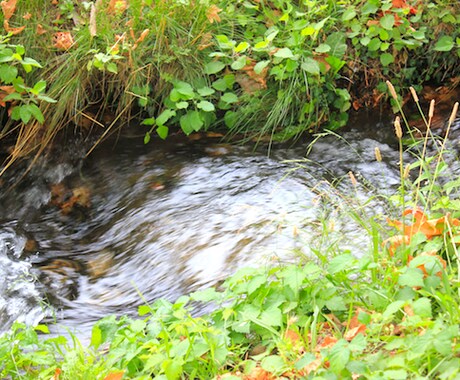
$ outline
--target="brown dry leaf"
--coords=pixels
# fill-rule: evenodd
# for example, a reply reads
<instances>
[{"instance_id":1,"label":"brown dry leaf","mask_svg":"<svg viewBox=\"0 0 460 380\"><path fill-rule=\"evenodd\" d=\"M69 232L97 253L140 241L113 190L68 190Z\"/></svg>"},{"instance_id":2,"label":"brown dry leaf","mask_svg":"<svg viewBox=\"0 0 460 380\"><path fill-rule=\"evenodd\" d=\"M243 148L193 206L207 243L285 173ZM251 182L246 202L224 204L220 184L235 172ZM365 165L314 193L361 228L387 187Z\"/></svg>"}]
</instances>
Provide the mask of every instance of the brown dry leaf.
<instances>
[{"instance_id":1,"label":"brown dry leaf","mask_svg":"<svg viewBox=\"0 0 460 380\"><path fill-rule=\"evenodd\" d=\"M271 373L259 367L255 367L251 372L251 373L243 377L244 380L273 380L277 378Z\"/></svg>"},{"instance_id":2,"label":"brown dry leaf","mask_svg":"<svg viewBox=\"0 0 460 380\"><path fill-rule=\"evenodd\" d=\"M107 13L113 14L120 15L127 9L128 5L126 0L110 0L107 11L109 12Z\"/></svg>"},{"instance_id":3,"label":"brown dry leaf","mask_svg":"<svg viewBox=\"0 0 460 380\"><path fill-rule=\"evenodd\" d=\"M348 329L346 333L344 335L344 339L350 341L356 337L360 333L364 335L366 330L366 325L361 323L358 319L359 313L364 312L361 308L357 308L355 314L351 319L348 325ZM345 327L348 323L344 323Z\"/></svg>"},{"instance_id":4,"label":"brown dry leaf","mask_svg":"<svg viewBox=\"0 0 460 380\"><path fill-rule=\"evenodd\" d=\"M116 372L112 372L107 375L104 379L105 380L121 380L124 374L124 371L120 371Z\"/></svg>"},{"instance_id":5,"label":"brown dry leaf","mask_svg":"<svg viewBox=\"0 0 460 380\"><path fill-rule=\"evenodd\" d=\"M5 107L6 107L6 102L3 101L4 98L8 95L14 92L15 92L15 90L14 86L0 86L0 106Z\"/></svg>"},{"instance_id":6,"label":"brown dry leaf","mask_svg":"<svg viewBox=\"0 0 460 380\"><path fill-rule=\"evenodd\" d=\"M302 374L304 374L308 375L312 372L314 372L318 370L321 367L322 363L322 358L317 355L318 357L309 364L303 368L302 369Z\"/></svg>"},{"instance_id":7,"label":"brown dry leaf","mask_svg":"<svg viewBox=\"0 0 460 380\"><path fill-rule=\"evenodd\" d=\"M31 13L25 13L27 14L23 15L23 19L28 20L30 20L32 16Z\"/></svg>"},{"instance_id":8,"label":"brown dry leaf","mask_svg":"<svg viewBox=\"0 0 460 380\"><path fill-rule=\"evenodd\" d=\"M41 24L37 24L37 26L36 31L37 35L42 35L46 33L46 31Z\"/></svg>"},{"instance_id":9,"label":"brown dry leaf","mask_svg":"<svg viewBox=\"0 0 460 380\"><path fill-rule=\"evenodd\" d=\"M201 36L201 38L200 43L197 48L201 51L209 47L214 45L212 33L206 33Z\"/></svg>"},{"instance_id":10,"label":"brown dry leaf","mask_svg":"<svg viewBox=\"0 0 460 380\"><path fill-rule=\"evenodd\" d=\"M407 315L407 316L411 317L415 315L415 314L411 306L409 305L405 305L404 308L404 310Z\"/></svg>"},{"instance_id":11,"label":"brown dry leaf","mask_svg":"<svg viewBox=\"0 0 460 380\"><path fill-rule=\"evenodd\" d=\"M223 10L213 4L208 8L206 12L206 16L210 23L219 22L221 22L221 19L218 13L222 11Z\"/></svg>"},{"instance_id":12,"label":"brown dry leaf","mask_svg":"<svg viewBox=\"0 0 460 380\"><path fill-rule=\"evenodd\" d=\"M96 12L96 7L94 3L92 3L91 6L89 23L89 27L90 35L93 37L97 35Z\"/></svg>"},{"instance_id":13,"label":"brown dry leaf","mask_svg":"<svg viewBox=\"0 0 460 380\"><path fill-rule=\"evenodd\" d=\"M53 46L61 50L67 50L71 48L74 44L75 43L73 38L70 32L56 32L53 37Z\"/></svg>"},{"instance_id":14,"label":"brown dry leaf","mask_svg":"<svg viewBox=\"0 0 460 380\"><path fill-rule=\"evenodd\" d=\"M16 35L20 33L24 30L26 26L23 26L14 28L9 26L9 23L7 19L4 20L4 25L3 25L6 32L13 34L11 35Z\"/></svg>"},{"instance_id":15,"label":"brown dry leaf","mask_svg":"<svg viewBox=\"0 0 460 380\"><path fill-rule=\"evenodd\" d=\"M141 34L139 38L136 40L136 44L140 43L140 42L144 41L145 37L146 38L150 31L149 29L145 29Z\"/></svg>"},{"instance_id":16,"label":"brown dry leaf","mask_svg":"<svg viewBox=\"0 0 460 380\"><path fill-rule=\"evenodd\" d=\"M13 15L16 9L16 6L17 0L5 0L0 3L4 17L5 20L9 20Z\"/></svg>"},{"instance_id":17,"label":"brown dry leaf","mask_svg":"<svg viewBox=\"0 0 460 380\"><path fill-rule=\"evenodd\" d=\"M54 375L49 379L52 380L60 380L60 376L61 372L62 372L60 368L56 368L55 371Z\"/></svg>"}]
</instances>

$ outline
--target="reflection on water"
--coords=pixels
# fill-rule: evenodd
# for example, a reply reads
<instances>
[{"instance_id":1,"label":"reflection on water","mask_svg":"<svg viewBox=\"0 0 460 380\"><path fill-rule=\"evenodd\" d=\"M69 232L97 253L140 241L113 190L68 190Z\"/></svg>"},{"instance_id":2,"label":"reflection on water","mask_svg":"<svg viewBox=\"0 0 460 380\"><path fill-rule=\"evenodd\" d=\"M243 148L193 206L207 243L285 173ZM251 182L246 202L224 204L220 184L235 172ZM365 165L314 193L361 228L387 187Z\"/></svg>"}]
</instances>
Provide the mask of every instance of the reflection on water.
<instances>
[{"instance_id":1,"label":"reflection on water","mask_svg":"<svg viewBox=\"0 0 460 380\"><path fill-rule=\"evenodd\" d=\"M175 142L159 146L145 145L138 139L121 140L115 147L108 142L83 162L62 158L61 162L38 165L21 185L0 199L0 275L7 280L0 284L0 324L7 328L18 315L30 323L38 322L45 314L86 333L92 322L110 313L135 314L138 305L163 297L173 300L181 295L218 282L240 267L250 265L268 265L275 260L290 260L293 250L308 257L310 246L317 244L322 219L329 213L334 217L342 248L358 251L367 247L358 227L345 216L340 216L328 202L342 200L330 183L339 178L336 186L343 192L365 199L376 193L387 194L392 193L399 182L397 146L388 123L372 123L370 127L348 132L342 140L331 135L318 141L305 161L306 145L274 149L268 158L265 149L254 151L252 147L217 145L215 141ZM52 185L62 184L61 201L50 202ZM366 186L354 187L346 175L352 170ZM85 203L76 197L75 189L85 189L89 196ZM376 163L374 156L375 145L380 148L385 161ZM56 307L53 315L41 300L45 298ZM75 207L65 213L62 205L73 200ZM382 211L377 198L371 205L378 212Z\"/></svg>"}]
</instances>

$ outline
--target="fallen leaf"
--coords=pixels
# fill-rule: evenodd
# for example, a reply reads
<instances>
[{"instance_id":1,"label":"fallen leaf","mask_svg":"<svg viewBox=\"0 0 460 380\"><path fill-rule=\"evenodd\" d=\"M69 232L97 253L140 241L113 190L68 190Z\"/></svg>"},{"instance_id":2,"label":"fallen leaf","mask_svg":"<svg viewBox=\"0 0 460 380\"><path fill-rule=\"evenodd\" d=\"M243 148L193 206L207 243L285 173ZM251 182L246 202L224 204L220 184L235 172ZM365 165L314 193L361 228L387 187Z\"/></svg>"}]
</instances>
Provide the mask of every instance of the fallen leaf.
<instances>
[{"instance_id":1,"label":"fallen leaf","mask_svg":"<svg viewBox=\"0 0 460 380\"><path fill-rule=\"evenodd\" d=\"M58 380L60 379L60 375L62 371L61 370L60 368L56 368L55 371L54 375L52 376L50 380Z\"/></svg>"},{"instance_id":2,"label":"fallen leaf","mask_svg":"<svg viewBox=\"0 0 460 380\"><path fill-rule=\"evenodd\" d=\"M105 380L121 380L124 374L124 371L120 371L116 372L112 372L107 375L104 379Z\"/></svg>"},{"instance_id":3,"label":"fallen leaf","mask_svg":"<svg viewBox=\"0 0 460 380\"><path fill-rule=\"evenodd\" d=\"M255 367L251 372L251 373L243 377L244 380L273 380L277 378L271 373L259 367Z\"/></svg>"},{"instance_id":4,"label":"fallen leaf","mask_svg":"<svg viewBox=\"0 0 460 380\"><path fill-rule=\"evenodd\" d=\"M10 28L9 23L7 19L4 20L4 25L3 25L6 32L13 34L11 35L16 35L20 33L24 30L26 26L16 27L17 28L11 27Z\"/></svg>"},{"instance_id":5,"label":"fallen leaf","mask_svg":"<svg viewBox=\"0 0 460 380\"><path fill-rule=\"evenodd\" d=\"M70 32L56 32L53 37L53 46L60 50L67 50L71 48L74 44L75 43L73 38Z\"/></svg>"},{"instance_id":6,"label":"fallen leaf","mask_svg":"<svg viewBox=\"0 0 460 380\"><path fill-rule=\"evenodd\" d=\"M17 0L5 0L0 3L4 17L5 20L9 20L13 15L16 9L16 6Z\"/></svg>"},{"instance_id":7,"label":"fallen leaf","mask_svg":"<svg viewBox=\"0 0 460 380\"><path fill-rule=\"evenodd\" d=\"M89 27L90 35L93 37L97 35L96 12L97 13L95 4L93 3L91 3L90 17L89 22Z\"/></svg>"},{"instance_id":8,"label":"fallen leaf","mask_svg":"<svg viewBox=\"0 0 460 380\"><path fill-rule=\"evenodd\" d=\"M25 13L27 14L23 15L23 19L28 20L30 20L32 16L31 13L27 12L29 13Z\"/></svg>"},{"instance_id":9,"label":"fallen leaf","mask_svg":"<svg viewBox=\"0 0 460 380\"><path fill-rule=\"evenodd\" d=\"M218 13L222 11L223 10L213 4L208 8L206 12L206 16L210 23L219 22L221 22L221 19Z\"/></svg>"},{"instance_id":10,"label":"fallen leaf","mask_svg":"<svg viewBox=\"0 0 460 380\"><path fill-rule=\"evenodd\" d=\"M41 35L46 33L46 31L41 24L37 24L36 31L37 35Z\"/></svg>"}]
</instances>

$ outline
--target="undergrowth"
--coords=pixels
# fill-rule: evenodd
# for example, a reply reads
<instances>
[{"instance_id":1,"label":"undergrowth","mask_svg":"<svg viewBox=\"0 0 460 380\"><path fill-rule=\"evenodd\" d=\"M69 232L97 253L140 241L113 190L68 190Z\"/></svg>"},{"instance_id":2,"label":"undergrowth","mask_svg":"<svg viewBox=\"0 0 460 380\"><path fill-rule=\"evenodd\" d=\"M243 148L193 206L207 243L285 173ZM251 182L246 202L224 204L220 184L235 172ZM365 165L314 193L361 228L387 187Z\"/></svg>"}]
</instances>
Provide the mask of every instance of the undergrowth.
<instances>
[{"instance_id":1,"label":"undergrowth","mask_svg":"<svg viewBox=\"0 0 460 380\"><path fill-rule=\"evenodd\" d=\"M460 181L450 173L447 157L449 132L458 109L456 102L442 140L434 136L430 124L435 110L432 102L421 139L411 138L412 144L408 149L402 140L416 133L395 118L395 132L400 148L401 183L398 191L386 200L391 216L386 220L353 207L353 200L346 202L346 207L368 236L370 243L366 251L355 252L341 249L336 244L312 246L312 257L299 258L299 263L240 270L220 286L181 297L173 303L162 300L139 307L139 318L107 316L93 326L90 345L84 347L76 337L47 337L47 326L28 327L16 322L10 331L0 336L0 372L2 378L23 379L187 379L301 379L457 379L460 375L460 281L458 245L460 241L460 204L456 196L460 188ZM192 315L192 307L198 303L212 304L215 310L199 317ZM393 86L387 83L397 106L399 99ZM321 235L328 235L328 222L324 220ZM414 158L404 163L406 148ZM417 94L412 90L413 99L418 102ZM377 162L382 155L376 150Z\"/></svg>"}]
</instances>

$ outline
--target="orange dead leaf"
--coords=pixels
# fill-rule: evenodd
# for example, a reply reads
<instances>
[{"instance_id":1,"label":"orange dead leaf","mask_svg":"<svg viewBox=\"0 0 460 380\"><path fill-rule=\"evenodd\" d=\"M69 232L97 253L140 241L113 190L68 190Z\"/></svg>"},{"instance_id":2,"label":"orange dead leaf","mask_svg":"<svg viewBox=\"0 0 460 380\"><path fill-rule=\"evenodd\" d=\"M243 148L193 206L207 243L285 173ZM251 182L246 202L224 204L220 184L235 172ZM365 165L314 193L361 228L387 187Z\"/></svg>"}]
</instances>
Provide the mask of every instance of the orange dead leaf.
<instances>
[{"instance_id":1,"label":"orange dead leaf","mask_svg":"<svg viewBox=\"0 0 460 380\"><path fill-rule=\"evenodd\" d=\"M276 377L271 373L259 367L255 367L248 375L244 376L244 380L274 380Z\"/></svg>"},{"instance_id":2,"label":"orange dead leaf","mask_svg":"<svg viewBox=\"0 0 460 380\"><path fill-rule=\"evenodd\" d=\"M74 44L74 40L70 32L56 32L53 37L53 46L61 50L67 50L71 48Z\"/></svg>"},{"instance_id":3,"label":"orange dead leaf","mask_svg":"<svg viewBox=\"0 0 460 380\"><path fill-rule=\"evenodd\" d=\"M30 20L32 16L31 13L25 13L27 14L23 15L23 19L28 20Z\"/></svg>"},{"instance_id":4,"label":"orange dead leaf","mask_svg":"<svg viewBox=\"0 0 460 380\"><path fill-rule=\"evenodd\" d=\"M22 32L25 28L25 26L18 27L14 28L9 26L9 23L7 19L5 19L4 22L4 27L5 31L6 31L12 34L12 35L16 35Z\"/></svg>"},{"instance_id":5,"label":"orange dead leaf","mask_svg":"<svg viewBox=\"0 0 460 380\"><path fill-rule=\"evenodd\" d=\"M361 333L361 334L365 335L366 329L366 325L360 322L359 323L358 317L359 313L364 311L358 308L356 311L356 313L351 319L348 325L348 329L346 333L344 334L344 338L348 341L350 341L354 339L357 335Z\"/></svg>"},{"instance_id":6,"label":"orange dead leaf","mask_svg":"<svg viewBox=\"0 0 460 380\"><path fill-rule=\"evenodd\" d=\"M324 337L320 344L319 343L315 349L315 351L318 351L322 349L327 348L334 346L337 342L337 338L336 338L332 336L328 336Z\"/></svg>"},{"instance_id":7,"label":"orange dead leaf","mask_svg":"<svg viewBox=\"0 0 460 380\"><path fill-rule=\"evenodd\" d=\"M213 4L208 8L206 12L206 16L208 19L210 23L219 22L221 22L221 19L218 13L222 11L223 10Z\"/></svg>"},{"instance_id":8,"label":"orange dead leaf","mask_svg":"<svg viewBox=\"0 0 460 380\"><path fill-rule=\"evenodd\" d=\"M16 6L17 0L5 0L0 3L4 17L5 20L9 20L13 15L16 9Z\"/></svg>"},{"instance_id":9,"label":"orange dead leaf","mask_svg":"<svg viewBox=\"0 0 460 380\"><path fill-rule=\"evenodd\" d=\"M52 376L50 380L60 380L60 376L61 372L62 372L60 368L56 368L55 371L54 375Z\"/></svg>"},{"instance_id":10,"label":"orange dead leaf","mask_svg":"<svg viewBox=\"0 0 460 380\"><path fill-rule=\"evenodd\" d=\"M46 28L45 30L41 24L37 24L37 26L36 31L37 35L41 35L46 33Z\"/></svg>"},{"instance_id":11,"label":"orange dead leaf","mask_svg":"<svg viewBox=\"0 0 460 380\"><path fill-rule=\"evenodd\" d=\"M314 372L318 370L321 367L322 363L322 359L319 357L318 357L302 369L302 373L304 373L307 375L308 375L312 372Z\"/></svg>"},{"instance_id":12,"label":"orange dead leaf","mask_svg":"<svg viewBox=\"0 0 460 380\"><path fill-rule=\"evenodd\" d=\"M112 372L107 375L104 379L105 380L121 380L124 374L124 371L120 371L116 372Z\"/></svg>"},{"instance_id":13,"label":"orange dead leaf","mask_svg":"<svg viewBox=\"0 0 460 380\"><path fill-rule=\"evenodd\" d=\"M438 252L434 250L433 251L423 252L418 255L419 256L430 256L436 258L439 262L440 265L445 269L447 265L446 261L440 256L436 253ZM416 267L421 270L424 274L425 279L428 275L428 272L425 266L425 264L423 264ZM438 277L442 277L442 270L439 270L439 271L435 273ZM411 255L408 259L408 264L414 259Z\"/></svg>"},{"instance_id":14,"label":"orange dead leaf","mask_svg":"<svg viewBox=\"0 0 460 380\"><path fill-rule=\"evenodd\" d=\"M149 29L145 29L141 34L139 38L138 38L136 42L137 44L141 42L146 38L150 31Z\"/></svg>"},{"instance_id":15,"label":"orange dead leaf","mask_svg":"<svg viewBox=\"0 0 460 380\"><path fill-rule=\"evenodd\" d=\"M6 102L2 100L6 97L6 96L14 92L15 92L15 90L14 86L0 86L0 106L4 107L6 106Z\"/></svg>"},{"instance_id":16,"label":"orange dead leaf","mask_svg":"<svg viewBox=\"0 0 460 380\"><path fill-rule=\"evenodd\" d=\"M126 0L110 0L107 11L112 14L121 15L127 8L128 7L127 2Z\"/></svg>"}]
</instances>

